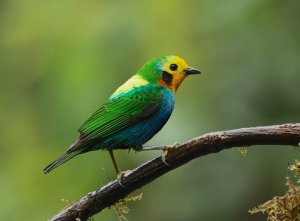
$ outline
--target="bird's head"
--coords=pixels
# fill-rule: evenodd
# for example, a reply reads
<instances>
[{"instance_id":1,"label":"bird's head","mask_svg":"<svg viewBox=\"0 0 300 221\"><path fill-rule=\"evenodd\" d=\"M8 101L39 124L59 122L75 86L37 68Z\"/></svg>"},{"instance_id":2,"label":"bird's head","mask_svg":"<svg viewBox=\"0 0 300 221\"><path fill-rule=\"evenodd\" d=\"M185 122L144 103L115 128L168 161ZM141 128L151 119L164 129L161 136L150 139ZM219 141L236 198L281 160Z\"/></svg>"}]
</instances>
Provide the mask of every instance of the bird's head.
<instances>
[{"instance_id":1,"label":"bird's head","mask_svg":"<svg viewBox=\"0 0 300 221\"><path fill-rule=\"evenodd\" d=\"M181 57L170 55L172 56L163 56L155 58L151 60L142 67L138 73L143 79L153 84L157 83L175 92L185 78L189 75L196 74L200 74L200 71L187 65L187 64Z\"/></svg>"}]
</instances>

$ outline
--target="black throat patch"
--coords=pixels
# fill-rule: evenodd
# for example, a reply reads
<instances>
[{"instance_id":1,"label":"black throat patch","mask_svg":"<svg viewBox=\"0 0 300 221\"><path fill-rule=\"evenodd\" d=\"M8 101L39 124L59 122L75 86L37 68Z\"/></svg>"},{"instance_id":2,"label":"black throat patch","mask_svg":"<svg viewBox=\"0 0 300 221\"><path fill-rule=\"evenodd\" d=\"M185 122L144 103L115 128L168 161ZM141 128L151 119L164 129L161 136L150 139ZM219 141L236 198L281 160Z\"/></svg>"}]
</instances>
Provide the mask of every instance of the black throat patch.
<instances>
[{"instance_id":1,"label":"black throat patch","mask_svg":"<svg viewBox=\"0 0 300 221\"><path fill-rule=\"evenodd\" d=\"M163 71L162 78L162 79L167 85L171 85L172 84L172 80L173 78L172 74L168 73L167 71Z\"/></svg>"}]
</instances>

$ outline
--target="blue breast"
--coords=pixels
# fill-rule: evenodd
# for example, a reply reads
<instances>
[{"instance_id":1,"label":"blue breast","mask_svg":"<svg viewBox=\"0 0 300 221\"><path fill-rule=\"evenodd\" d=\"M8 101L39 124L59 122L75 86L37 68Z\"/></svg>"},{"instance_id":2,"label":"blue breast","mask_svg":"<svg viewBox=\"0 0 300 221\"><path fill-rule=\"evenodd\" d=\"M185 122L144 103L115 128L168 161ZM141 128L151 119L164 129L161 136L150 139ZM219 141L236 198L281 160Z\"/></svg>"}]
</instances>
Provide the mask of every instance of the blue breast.
<instances>
[{"instance_id":1,"label":"blue breast","mask_svg":"<svg viewBox=\"0 0 300 221\"><path fill-rule=\"evenodd\" d=\"M175 101L175 97L172 91L164 87L163 92L164 94L162 104L158 112L149 118L133 125L125 129L120 131L117 133L102 140L100 145L106 148L113 149L127 149L132 148L139 151L142 147L142 145L152 138L165 124L168 120L173 110Z\"/></svg>"}]
</instances>

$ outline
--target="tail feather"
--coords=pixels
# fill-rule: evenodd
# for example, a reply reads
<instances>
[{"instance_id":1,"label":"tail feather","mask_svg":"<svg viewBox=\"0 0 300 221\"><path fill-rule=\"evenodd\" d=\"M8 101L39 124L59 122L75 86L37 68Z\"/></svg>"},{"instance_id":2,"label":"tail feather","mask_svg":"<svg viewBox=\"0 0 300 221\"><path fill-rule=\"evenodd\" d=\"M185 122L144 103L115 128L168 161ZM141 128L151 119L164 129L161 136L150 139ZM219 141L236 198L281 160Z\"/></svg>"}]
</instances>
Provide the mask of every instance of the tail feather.
<instances>
[{"instance_id":1,"label":"tail feather","mask_svg":"<svg viewBox=\"0 0 300 221\"><path fill-rule=\"evenodd\" d=\"M67 153L66 153L56 160L50 164L43 170L44 174L47 174L48 173L59 166L66 162L80 153L80 151L75 152Z\"/></svg>"}]
</instances>

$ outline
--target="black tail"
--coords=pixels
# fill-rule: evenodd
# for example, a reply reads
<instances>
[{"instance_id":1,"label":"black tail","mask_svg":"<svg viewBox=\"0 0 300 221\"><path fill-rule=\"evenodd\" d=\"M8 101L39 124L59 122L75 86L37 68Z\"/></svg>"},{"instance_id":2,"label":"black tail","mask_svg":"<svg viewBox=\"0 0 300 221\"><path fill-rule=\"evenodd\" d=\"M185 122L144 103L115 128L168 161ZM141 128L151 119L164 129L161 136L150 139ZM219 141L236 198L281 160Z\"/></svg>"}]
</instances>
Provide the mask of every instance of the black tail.
<instances>
[{"instance_id":1,"label":"black tail","mask_svg":"<svg viewBox=\"0 0 300 221\"><path fill-rule=\"evenodd\" d=\"M50 164L43 170L44 174L47 174L48 173L59 166L66 162L80 153L80 151L75 151L77 152L67 153L66 153L62 156Z\"/></svg>"}]
</instances>

